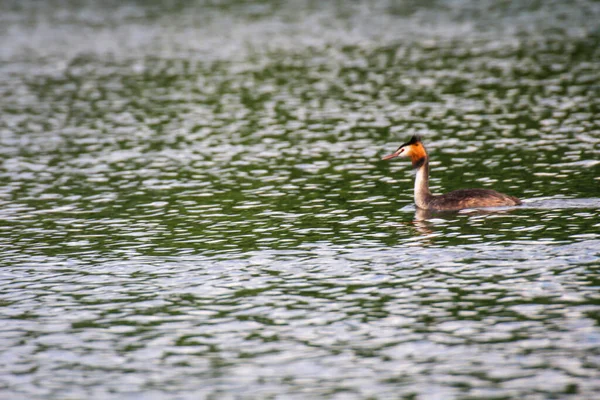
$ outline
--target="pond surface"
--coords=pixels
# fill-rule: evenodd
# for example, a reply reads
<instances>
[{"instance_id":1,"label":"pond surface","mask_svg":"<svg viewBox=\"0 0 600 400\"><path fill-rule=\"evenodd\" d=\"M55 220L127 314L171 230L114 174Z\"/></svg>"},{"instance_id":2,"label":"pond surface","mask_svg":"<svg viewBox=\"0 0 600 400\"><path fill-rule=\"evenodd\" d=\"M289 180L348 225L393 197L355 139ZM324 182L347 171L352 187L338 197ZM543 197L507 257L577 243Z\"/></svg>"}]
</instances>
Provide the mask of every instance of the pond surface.
<instances>
[{"instance_id":1,"label":"pond surface","mask_svg":"<svg viewBox=\"0 0 600 400\"><path fill-rule=\"evenodd\" d=\"M1 4L0 23L0 397L14 399L196 399L205 398L352 399L557 398L591 399L600 397L600 3L591 1L503 2L471 1L450 2L199 2L5 2ZM411 167L406 160L379 160L415 134L422 134L431 156L431 182L434 193L469 187L492 188L524 199L524 205L514 209L435 214L414 211Z\"/></svg>"}]
</instances>

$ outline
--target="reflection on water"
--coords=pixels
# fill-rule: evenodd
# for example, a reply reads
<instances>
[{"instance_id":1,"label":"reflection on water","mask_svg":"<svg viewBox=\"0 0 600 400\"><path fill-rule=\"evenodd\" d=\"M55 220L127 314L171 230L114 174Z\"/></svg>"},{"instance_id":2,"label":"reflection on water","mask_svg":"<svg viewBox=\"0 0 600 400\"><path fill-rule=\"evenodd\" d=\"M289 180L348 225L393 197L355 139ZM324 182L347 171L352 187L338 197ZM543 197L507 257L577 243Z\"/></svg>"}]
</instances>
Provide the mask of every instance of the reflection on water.
<instances>
[{"instance_id":1,"label":"reflection on water","mask_svg":"<svg viewBox=\"0 0 600 400\"><path fill-rule=\"evenodd\" d=\"M447 227L449 222L455 230L456 223L461 217L468 216L471 226L481 226L472 222L479 220L486 220L510 218L512 213L524 208L529 209L554 210L565 216L565 220L573 220L573 209L578 210L575 217L595 217L600 206L600 198L582 198L576 199L554 198L536 198L534 199L525 199L522 205L514 207L493 207L477 209L466 209L458 211L437 211L425 210L412 206L405 206L402 211L414 212L414 219L409 223L403 223L399 226L406 227L413 226L417 232L429 238L435 237L436 228ZM536 225L532 227L527 227L526 232L555 230L560 228L541 225ZM599 238L600 234L590 233L582 236L592 238ZM600 224L594 224L591 228L599 228ZM549 217L546 213L543 220L548 221ZM485 236L497 240L497 236ZM576 237L582 237L580 233ZM519 218L518 214L513 217ZM544 238L545 241L551 238Z\"/></svg>"},{"instance_id":2,"label":"reflection on water","mask_svg":"<svg viewBox=\"0 0 600 400\"><path fill-rule=\"evenodd\" d=\"M8 398L506 398L597 398L600 394L598 369L600 253L600 128L598 3L583 0L578 2L508 3L465 1L449 6L436 2L198 2L153 3L5 2L0 5L0 275L2 394ZM492 188L524 199L524 205L510 209L428 214L413 208L413 179L408 163L381 163L379 151L401 144L414 133L425 135L431 155L431 190L438 193L469 187Z\"/></svg>"}]
</instances>

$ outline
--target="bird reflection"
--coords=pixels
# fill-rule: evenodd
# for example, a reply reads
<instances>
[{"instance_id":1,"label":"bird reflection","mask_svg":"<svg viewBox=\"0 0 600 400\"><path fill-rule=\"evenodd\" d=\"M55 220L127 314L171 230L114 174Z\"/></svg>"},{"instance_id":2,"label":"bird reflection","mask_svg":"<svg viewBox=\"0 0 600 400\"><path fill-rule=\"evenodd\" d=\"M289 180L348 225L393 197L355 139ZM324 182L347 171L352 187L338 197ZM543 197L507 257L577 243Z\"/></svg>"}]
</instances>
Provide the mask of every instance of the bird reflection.
<instances>
[{"instance_id":1,"label":"bird reflection","mask_svg":"<svg viewBox=\"0 0 600 400\"><path fill-rule=\"evenodd\" d=\"M414 219L412 222L413 225L418 232L423 235L430 235L434 233L433 228L432 230L433 224L428 221L433 215L433 211L416 208L415 213Z\"/></svg>"},{"instance_id":2,"label":"bird reflection","mask_svg":"<svg viewBox=\"0 0 600 400\"><path fill-rule=\"evenodd\" d=\"M416 208L413 221L411 223L420 234L427 236L431 235L435 233L435 223L431 221L432 218L448 220L456 219L457 216L461 214L467 214L471 216L483 216L495 214L507 214L515 208L501 208L471 209L467 209L459 211L433 211Z\"/></svg>"}]
</instances>

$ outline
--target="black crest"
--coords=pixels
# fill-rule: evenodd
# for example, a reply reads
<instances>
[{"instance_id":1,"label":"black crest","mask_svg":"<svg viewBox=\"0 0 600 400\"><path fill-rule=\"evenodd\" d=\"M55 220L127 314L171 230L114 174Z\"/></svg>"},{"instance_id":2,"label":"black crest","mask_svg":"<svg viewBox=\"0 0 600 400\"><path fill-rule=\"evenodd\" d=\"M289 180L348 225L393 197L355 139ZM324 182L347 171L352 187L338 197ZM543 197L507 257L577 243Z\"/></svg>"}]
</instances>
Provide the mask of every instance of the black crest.
<instances>
[{"instance_id":1,"label":"black crest","mask_svg":"<svg viewBox=\"0 0 600 400\"><path fill-rule=\"evenodd\" d=\"M415 144L417 143L421 143L422 142L421 137L420 135L416 135L415 133L409 141L400 146L401 147L402 147Z\"/></svg>"}]
</instances>

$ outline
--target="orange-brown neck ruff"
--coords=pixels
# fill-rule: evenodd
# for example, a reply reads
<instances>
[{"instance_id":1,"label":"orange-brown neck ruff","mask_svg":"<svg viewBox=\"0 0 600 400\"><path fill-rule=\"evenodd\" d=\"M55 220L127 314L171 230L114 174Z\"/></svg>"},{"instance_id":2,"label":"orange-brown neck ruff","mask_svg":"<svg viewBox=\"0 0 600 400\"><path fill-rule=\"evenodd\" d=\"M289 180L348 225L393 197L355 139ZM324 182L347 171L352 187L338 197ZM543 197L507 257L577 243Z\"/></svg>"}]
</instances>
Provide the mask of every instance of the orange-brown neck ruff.
<instances>
[{"instance_id":1,"label":"orange-brown neck ruff","mask_svg":"<svg viewBox=\"0 0 600 400\"><path fill-rule=\"evenodd\" d=\"M410 150L408 154L411 159L413 168L418 168L422 166L425 162L427 158L427 153L423 145L419 142L410 146Z\"/></svg>"}]
</instances>

